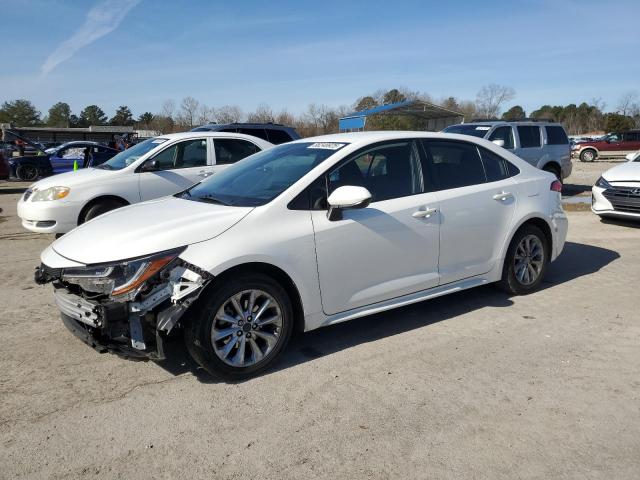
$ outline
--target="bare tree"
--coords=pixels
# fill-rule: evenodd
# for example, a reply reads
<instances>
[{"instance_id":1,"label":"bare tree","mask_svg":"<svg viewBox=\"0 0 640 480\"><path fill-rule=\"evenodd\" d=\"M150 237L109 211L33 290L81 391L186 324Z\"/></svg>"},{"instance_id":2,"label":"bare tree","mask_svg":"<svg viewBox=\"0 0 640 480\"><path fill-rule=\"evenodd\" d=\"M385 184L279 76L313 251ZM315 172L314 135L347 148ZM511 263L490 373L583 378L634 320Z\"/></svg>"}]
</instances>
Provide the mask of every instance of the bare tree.
<instances>
[{"instance_id":1,"label":"bare tree","mask_svg":"<svg viewBox=\"0 0 640 480\"><path fill-rule=\"evenodd\" d=\"M197 117L196 117L198 125L202 125L216 122L216 113L214 107L209 107L203 104L197 109Z\"/></svg>"},{"instance_id":2,"label":"bare tree","mask_svg":"<svg viewBox=\"0 0 640 480\"><path fill-rule=\"evenodd\" d=\"M617 112L623 115L633 115L634 110L638 110L638 91L630 91L623 94L620 98L617 105Z\"/></svg>"},{"instance_id":3,"label":"bare tree","mask_svg":"<svg viewBox=\"0 0 640 480\"><path fill-rule=\"evenodd\" d=\"M510 87L495 84L491 84L481 88L476 97L476 113L485 118L497 118L500 113L502 105L511 100L515 97L515 90Z\"/></svg>"},{"instance_id":4,"label":"bare tree","mask_svg":"<svg viewBox=\"0 0 640 480\"><path fill-rule=\"evenodd\" d=\"M242 111L239 106L233 105L225 105L216 109L215 116L216 121L221 124L234 123L240 122L244 115Z\"/></svg>"},{"instance_id":5,"label":"bare tree","mask_svg":"<svg viewBox=\"0 0 640 480\"><path fill-rule=\"evenodd\" d=\"M282 109L275 117L275 121L280 124L287 125L294 125L295 121L295 119L294 115L290 113L285 109Z\"/></svg>"},{"instance_id":6,"label":"bare tree","mask_svg":"<svg viewBox=\"0 0 640 480\"><path fill-rule=\"evenodd\" d=\"M178 117L178 123L185 127L192 128L194 127L200 105L200 103L194 97L188 96L182 99L180 109L181 107L180 114Z\"/></svg>"},{"instance_id":7,"label":"bare tree","mask_svg":"<svg viewBox=\"0 0 640 480\"><path fill-rule=\"evenodd\" d=\"M172 118L173 119L175 112L176 107L175 102L174 100L170 99L169 100L165 100L162 105L160 115L168 118Z\"/></svg>"},{"instance_id":8,"label":"bare tree","mask_svg":"<svg viewBox=\"0 0 640 480\"><path fill-rule=\"evenodd\" d=\"M248 121L258 123L265 123L274 122L274 115L273 111L269 105L265 103L261 103L257 108L256 111L248 114Z\"/></svg>"}]
</instances>

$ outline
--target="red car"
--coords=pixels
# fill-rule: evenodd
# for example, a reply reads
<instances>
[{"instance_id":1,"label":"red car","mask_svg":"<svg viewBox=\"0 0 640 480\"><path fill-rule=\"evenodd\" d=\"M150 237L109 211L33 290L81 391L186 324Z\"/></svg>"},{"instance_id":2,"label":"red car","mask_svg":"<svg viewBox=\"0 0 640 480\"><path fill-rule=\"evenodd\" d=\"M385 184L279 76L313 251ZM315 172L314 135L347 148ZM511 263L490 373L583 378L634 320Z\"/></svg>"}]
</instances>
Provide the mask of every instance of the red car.
<instances>
[{"instance_id":1,"label":"red car","mask_svg":"<svg viewBox=\"0 0 640 480\"><path fill-rule=\"evenodd\" d=\"M632 130L622 133L612 133L599 140L583 142L576 144L572 147L572 157L577 157L584 162L589 162L593 161L597 158L609 157L614 158L623 158L630 153L640 150L640 130Z\"/></svg>"}]
</instances>

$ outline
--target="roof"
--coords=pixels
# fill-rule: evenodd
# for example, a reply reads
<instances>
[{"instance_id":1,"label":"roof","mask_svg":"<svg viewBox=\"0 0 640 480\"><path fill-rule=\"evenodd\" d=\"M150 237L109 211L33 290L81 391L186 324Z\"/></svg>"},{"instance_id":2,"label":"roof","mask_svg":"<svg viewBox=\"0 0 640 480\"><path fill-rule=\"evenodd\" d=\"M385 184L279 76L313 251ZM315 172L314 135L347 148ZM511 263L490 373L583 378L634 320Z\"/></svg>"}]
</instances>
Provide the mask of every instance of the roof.
<instances>
[{"instance_id":1,"label":"roof","mask_svg":"<svg viewBox=\"0 0 640 480\"><path fill-rule=\"evenodd\" d=\"M464 117L463 113L452 110L421 100L407 100L405 101L384 105L361 111L353 112L343 117L339 120L340 130L344 130L364 128L366 117L374 115L411 115L426 120L430 120L457 117L462 121Z\"/></svg>"},{"instance_id":2,"label":"roof","mask_svg":"<svg viewBox=\"0 0 640 480\"><path fill-rule=\"evenodd\" d=\"M218 137L227 138L231 137L236 138L243 138L251 141L255 143L261 143L271 145L271 143L261 138L250 135L232 132L204 131L190 131L186 132L182 132L158 135L156 138L164 138L171 140L191 138L212 137Z\"/></svg>"},{"instance_id":3,"label":"roof","mask_svg":"<svg viewBox=\"0 0 640 480\"><path fill-rule=\"evenodd\" d=\"M352 144L361 143L367 143L375 141L396 140L419 138L459 139L469 141L469 136L457 134L452 134L436 132L412 131L365 131L361 132L348 132L317 136L297 140L290 143L317 143L321 142L326 143L348 143Z\"/></svg>"}]
</instances>

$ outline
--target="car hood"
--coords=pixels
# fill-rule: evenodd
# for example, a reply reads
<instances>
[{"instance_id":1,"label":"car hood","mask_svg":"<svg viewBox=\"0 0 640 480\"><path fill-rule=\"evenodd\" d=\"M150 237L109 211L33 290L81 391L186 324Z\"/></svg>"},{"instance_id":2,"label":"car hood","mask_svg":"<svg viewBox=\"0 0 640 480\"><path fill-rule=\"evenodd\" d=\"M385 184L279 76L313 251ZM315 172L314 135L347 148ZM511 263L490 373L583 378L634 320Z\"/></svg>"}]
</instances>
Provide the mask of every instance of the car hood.
<instances>
[{"instance_id":1,"label":"car hood","mask_svg":"<svg viewBox=\"0 0 640 480\"><path fill-rule=\"evenodd\" d=\"M611 182L640 181L640 162L635 161L625 163L612 168L603 173L602 177Z\"/></svg>"},{"instance_id":2,"label":"car hood","mask_svg":"<svg viewBox=\"0 0 640 480\"><path fill-rule=\"evenodd\" d=\"M165 197L159 199L133 205L109 212L86 223L66 234L52 244L53 250L62 256L80 263L91 264L116 261L138 257L187 245L204 241L218 236L241 220L251 211L254 207L232 207L186 200L173 197Z\"/></svg>"},{"instance_id":3,"label":"car hood","mask_svg":"<svg viewBox=\"0 0 640 480\"><path fill-rule=\"evenodd\" d=\"M92 180L102 181L112 176L117 175L118 170L111 170L91 168L83 168L76 171L71 171L47 177L33 184L30 188L41 190L55 186L61 186L72 187L76 185L85 183Z\"/></svg>"}]
</instances>

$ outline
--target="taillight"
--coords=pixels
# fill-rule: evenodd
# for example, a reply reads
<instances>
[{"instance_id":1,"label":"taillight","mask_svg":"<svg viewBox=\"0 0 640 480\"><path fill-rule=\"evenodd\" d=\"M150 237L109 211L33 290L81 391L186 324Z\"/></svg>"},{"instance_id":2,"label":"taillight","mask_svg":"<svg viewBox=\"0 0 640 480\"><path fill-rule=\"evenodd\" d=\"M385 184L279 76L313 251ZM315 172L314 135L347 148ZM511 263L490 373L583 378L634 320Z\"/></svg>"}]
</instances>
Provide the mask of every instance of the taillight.
<instances>
[{"instance_id":1,"label":"taillight","mask_svg":"<svg viewBox=\"0 0 640 480\"><path fill-rule=\"evenodd\" d=\"M550 186L550 190L553 191L561 193L562 191L562 183L558 180L556 180L552 182Z\"/></svg>"}]
</instances>

